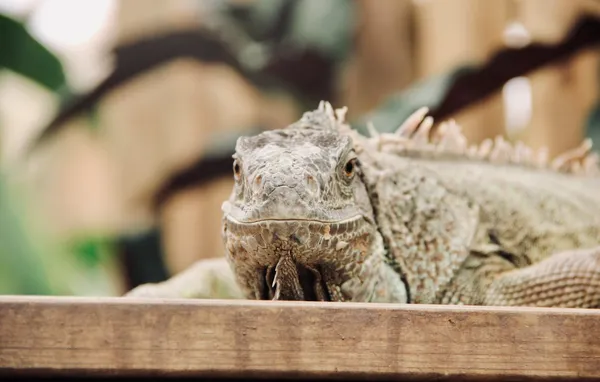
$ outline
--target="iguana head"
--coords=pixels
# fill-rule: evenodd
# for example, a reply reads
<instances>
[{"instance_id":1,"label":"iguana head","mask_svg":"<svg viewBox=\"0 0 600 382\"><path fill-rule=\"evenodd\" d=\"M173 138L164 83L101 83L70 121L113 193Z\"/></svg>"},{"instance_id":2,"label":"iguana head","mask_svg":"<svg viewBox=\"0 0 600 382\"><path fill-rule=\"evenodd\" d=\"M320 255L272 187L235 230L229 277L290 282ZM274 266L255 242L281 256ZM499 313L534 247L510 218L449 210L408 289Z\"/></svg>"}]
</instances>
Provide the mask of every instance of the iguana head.
<instances>
[{"instance_id":1,"label":"iguana head","mask_svg":"<svg viewBox=\"0 0 600 382\"><path fill-rule=\"evenodd\" d=\"M251 298L263 299L314 300L343 300L342 284L356 277L372 246L376 230L370 200L361 178L361 169L350 136L339 133L339 120L334 117L329 104L322 104L318 110L305 113L299 121L283 129L264 132L256 136L239 138L233 158L233 174L235 182L230 199L224 203L223 236L227 256L242 287L246 288Z\"/></svg>"}]
</instances>

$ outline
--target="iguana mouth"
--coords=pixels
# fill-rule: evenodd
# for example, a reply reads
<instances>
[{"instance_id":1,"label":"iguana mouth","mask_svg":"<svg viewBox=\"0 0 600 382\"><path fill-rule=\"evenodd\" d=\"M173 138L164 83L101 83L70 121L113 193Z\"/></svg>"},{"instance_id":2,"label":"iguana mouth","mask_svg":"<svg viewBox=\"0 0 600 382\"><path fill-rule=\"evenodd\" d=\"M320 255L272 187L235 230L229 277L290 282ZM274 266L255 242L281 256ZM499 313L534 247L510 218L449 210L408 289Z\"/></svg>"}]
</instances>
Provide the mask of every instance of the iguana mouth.
<instances>
[{"instance_id":1,"label":"iguana mouth","mask_svg":"<svg viewBox=\"0 0 600 382\"><path fill-rule=\"evenodd\" d=\"M340 286L346 281L354 277L359 270L370 249L373 232L373 226L368 219L360 215L335 222L326 222L304 219L268 219L250 222L240 222L225 214L223 229L227 258L234 268L238 281L253 299L333 301L344 300Z\"/></svg>"},{"instance_id":2,"label":"iguana mouth","mask_svg":"<svg viewBox=\"0 0 600 382\"><path fill-rule=\"evenodd\" d=\"M276 265L264 268L262 278L264 283L261 289L260 298L264 300L293 300L316 301L331 301L331 297L328 290L327 285L322 275L322 271L321 266L307 266L298 263L294 263L285 257L282 257Z\"/></svg>"},{"instance_id":3,"label":"iguana mouth","mask_svg":"<svg viewBox=\"0 0 600 382\"><path fill-rule=\"evenodd\" d=\"M362 219L370 218L354 206L346 206L336 209L318 208L317 204L312 206L300 205L294 206L294 200L286 200L277 205L269 204L257 206L252 206L242 207L228 201L223 202L222 206L223 216L229 221L234 224L241 225L259 224L273 222L307 223L324 224L342 224Z\"/></svg>"}]
</instances>

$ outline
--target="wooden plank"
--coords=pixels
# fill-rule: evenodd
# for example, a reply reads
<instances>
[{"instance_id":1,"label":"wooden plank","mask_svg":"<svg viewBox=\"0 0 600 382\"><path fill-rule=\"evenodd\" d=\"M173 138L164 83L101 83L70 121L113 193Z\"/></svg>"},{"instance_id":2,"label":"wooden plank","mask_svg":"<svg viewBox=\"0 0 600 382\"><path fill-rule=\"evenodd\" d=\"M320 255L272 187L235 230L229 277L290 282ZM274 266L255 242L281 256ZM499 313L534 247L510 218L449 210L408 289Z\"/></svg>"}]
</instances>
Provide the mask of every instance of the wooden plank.
<instances>
[{"instance_id":1,"label":"wooden plank","mask_svg":"<svg viewBox=\"0 0 600 382\"><path fill-rule=\"evenodd\" d=\"M571 378L600 379L600 310L533 308L469 307L427 305L405 306L386 304L201 300L168 300L107 298L2 296L0 300L0 376L31 375L38 373L63 375L78 374L110 376L141 375L219 377L367 378L371 380L390 378L424 379L441 377L480 380L507 378Z\"/></svg>"}]
</instances>

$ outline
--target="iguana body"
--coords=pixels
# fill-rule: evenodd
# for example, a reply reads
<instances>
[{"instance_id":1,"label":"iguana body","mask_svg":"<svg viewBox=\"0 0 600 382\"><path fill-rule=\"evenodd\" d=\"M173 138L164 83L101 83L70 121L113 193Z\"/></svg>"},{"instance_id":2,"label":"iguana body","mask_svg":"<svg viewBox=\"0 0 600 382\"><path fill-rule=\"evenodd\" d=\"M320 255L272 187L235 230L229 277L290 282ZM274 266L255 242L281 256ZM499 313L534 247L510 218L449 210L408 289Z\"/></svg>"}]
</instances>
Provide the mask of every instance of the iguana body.
<instances>
[{"instance_id":1,"label":"iguana body","mask_svg":"<svg viewBox=\"0 0 600 382\"><path fill-rule=\"evenodd\" d=\"M198 272L207 272L203 262L162 284L141 286L128 295L133 296L241 297L253 299L277 299L417 303L553 306L592 308L600 307L600 180L596 158L589 152L588 142L547 164L542 152L535 153L523 146L511 147L501 139L469 148L455 123L443 124L435 134L429 133L433 122L424 109L417 111L393 134L372 133L367 139L344 123L344 110L335 111L324 101L319 108L284 129L238 139L234 163L235 186L229 200L224 203L223 234L227 263L219 266L240 287L223 296L197 293L204 282Z\"/></svg>"}]
</instances>

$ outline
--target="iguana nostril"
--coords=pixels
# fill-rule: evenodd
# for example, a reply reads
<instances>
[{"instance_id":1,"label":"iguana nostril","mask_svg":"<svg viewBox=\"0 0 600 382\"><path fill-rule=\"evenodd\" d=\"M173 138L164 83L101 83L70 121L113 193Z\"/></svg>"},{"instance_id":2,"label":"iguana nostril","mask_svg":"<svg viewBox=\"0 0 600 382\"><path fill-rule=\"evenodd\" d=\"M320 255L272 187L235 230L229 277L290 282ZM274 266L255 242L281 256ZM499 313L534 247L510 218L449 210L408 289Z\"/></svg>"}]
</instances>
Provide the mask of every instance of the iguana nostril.
<instances>
[{"instance_id":1,"label":"iguana nostril","mask_svg":"<svg viewBox=\"0 0 600 382\"><path fill-rule=\"evenodd\" d=\"M315 194L319 193L318 192L319 187L317 182L312 175L307 174L306 177L306 183L307 189L310 193Z\"/></svg>"},{"instance_id":2,"label":"iguana nostril","mask_svg":"<svg viewBox=\"0 0 600 382\"><path fill-rule=\"evenodd\" d=\"M257 175L254 179L253 184L252 182L252 187L255 193L259 193L267 191L265 186L264 188L263 185L263 179L262 175Z\"/></svg>"}]
</instances>

